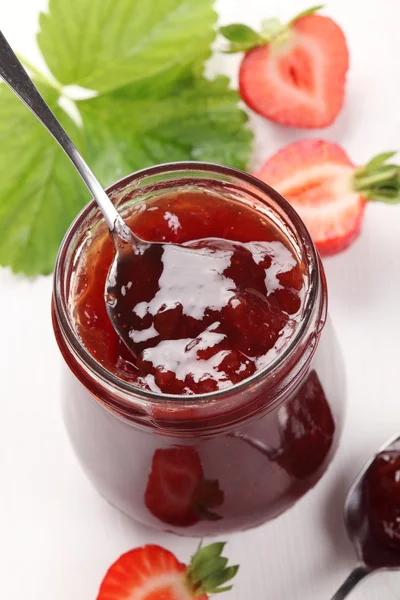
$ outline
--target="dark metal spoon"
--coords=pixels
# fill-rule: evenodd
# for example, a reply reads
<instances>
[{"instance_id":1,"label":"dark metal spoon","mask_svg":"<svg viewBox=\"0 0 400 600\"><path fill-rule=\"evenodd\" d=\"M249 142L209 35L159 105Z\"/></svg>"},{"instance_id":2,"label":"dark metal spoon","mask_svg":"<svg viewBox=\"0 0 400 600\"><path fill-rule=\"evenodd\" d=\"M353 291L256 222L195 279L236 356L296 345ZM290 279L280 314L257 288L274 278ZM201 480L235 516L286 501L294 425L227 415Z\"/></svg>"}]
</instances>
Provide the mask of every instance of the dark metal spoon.
<instances>
[{"instance_id":1,"label":"dark metal spoon","mask_svg":"<svg viewBox=\"0 0 400 600\"><path fill-rule=\"evenodd\" d=\"M332 598L332 600L344 600L357 584L367 576L377 571L382 570L396 569L400 568L400 552L396 552L390 545L385 544L372 534L370 526L366 504L365 487L366 477L377 456L390 452L400 452L400 437L398 435L386 442L370 460L365 465L350 489L345 503L344 518L348 535L355 548L359 563Z\"/></svg>"}]
</instances>

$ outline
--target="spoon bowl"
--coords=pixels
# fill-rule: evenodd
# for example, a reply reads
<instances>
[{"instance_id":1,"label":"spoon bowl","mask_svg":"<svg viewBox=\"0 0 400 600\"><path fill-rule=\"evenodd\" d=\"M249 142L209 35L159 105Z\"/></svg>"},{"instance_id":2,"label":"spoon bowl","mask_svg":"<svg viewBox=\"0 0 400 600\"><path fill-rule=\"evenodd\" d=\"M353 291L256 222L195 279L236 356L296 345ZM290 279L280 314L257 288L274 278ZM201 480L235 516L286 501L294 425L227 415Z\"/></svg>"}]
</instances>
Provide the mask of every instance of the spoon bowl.
<instances>
[{"instance_id":1,"label":"spoon bowl","mask_svg":"<svg viewBox=\"0 0 400 600\"><path fill-rule=\"evenodd\" d=\"M211 238L190 241L181 245L161 242L149 243L132 238L132 231L117 224L118 234L114 237L115 257L108 274L105 289L106 308L110 320L131 353L139 359L144 370L153 370L155 364L166 364L171 361L173 352L162 344L156 348L162 340L161 333L174 324L191 321L191 334L197 325L199 337L203 328L203 319L208 313L222 309L234 297L251 293L236 289L235 282L223 274L238 252L245 250L242 244L218 238ZM145 359L147 349L152 349L154 363L151 367ZM172 330L166 338L175 340ZM190 347L184 353L190 354Z\"/></svg>"},{"instance_id":2,"label":"spoon bowl","mask_svg":"<svg viewBox=\"0 0 400 600\"><path fill-rule=\"evenodd\" d=\"M388 452L398 452L400 456L400 436L396 435L383 445L377 452L365 465L350 489L346 499L344 512L345 514L345 523L348 535L354 546L359 560L371 569L394 568L400 567L400 552L398 553L393 549L376 538L371 531L367 513L367 508L365 504L365 489L364 487L365 479L372 465L378 456Z\"/></svg>"},{"instance_id":3,"label":"spoon bowl","mask_svg":"<svg viewBox=\"0 0 400 600\"><path fill-rule=\"evenodd\" d=\"M345 503L344 512L344 519L347 533L355 549L359 563L331 600L343 600L358 583L367 576L379 570L400 569L400 553L383 541L372 531L367 490L368 477L377 458L385 457L392 453L400 455L400 436L396 435L388 440L371 458L364 466L349 490Z\"/></svg>"}]
</instances>

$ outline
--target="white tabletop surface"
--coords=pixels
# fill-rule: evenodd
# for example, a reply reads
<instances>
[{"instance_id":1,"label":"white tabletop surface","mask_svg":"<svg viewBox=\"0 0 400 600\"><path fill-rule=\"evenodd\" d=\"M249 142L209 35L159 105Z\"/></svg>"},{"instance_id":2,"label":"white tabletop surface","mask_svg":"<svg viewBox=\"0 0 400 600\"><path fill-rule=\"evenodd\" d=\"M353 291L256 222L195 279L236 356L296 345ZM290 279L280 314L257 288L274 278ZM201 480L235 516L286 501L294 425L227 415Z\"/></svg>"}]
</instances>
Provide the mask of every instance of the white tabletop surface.
<instances>
[{"instance_id":1,"label":"white tabletop surface","mask_svg":"<svg viewBox=\"0 0 400 600\"><path fill-rule=\"evenodd\" d=\"M5 268L0 271L0 366L1 372L0 457L0 597L9 600L93 600L106 568L124 551L147 542L164 544L185 561L195 547L196 541L149 531L123 517L98 496L83 475L67 440L60 414L59 354L53 337L50 320L51 279L42 277L32 281L14 276ZM400 287L400 207L368 206L362 237L347 252L325 261L330 291L330 310L344 351L349 383L349 406L345 430L337 457L318 487L281 518L258 529L229 537L228 554L242 565L233 591L225 595L228 600L328 600L356 561L343 527L342 508L346 492L357 471L375 448L400 428L399 353L400 326L399 309ZM341 142L356 162L361 162L378 152L400 148L400 5L398 0L329 0L329 13L342 25L348 37L351 60L345 108L333 128L311 134ZM45 7L48 0L0 0L0 27L14 46L34 61L39 61L34 41L38 10ZM221 22L245 21L256 26L263 17L275 15L289 17L313 3L302 0L218 0ZM282 128L252 117L252 124L257 130L256 164L281 145L310 134ZM400 574L380 573L367 580L350 596L355 600L400 599ZM221 57L213 61L212 70L236 71L237 57Z\"/></svg>"}]
</instances>

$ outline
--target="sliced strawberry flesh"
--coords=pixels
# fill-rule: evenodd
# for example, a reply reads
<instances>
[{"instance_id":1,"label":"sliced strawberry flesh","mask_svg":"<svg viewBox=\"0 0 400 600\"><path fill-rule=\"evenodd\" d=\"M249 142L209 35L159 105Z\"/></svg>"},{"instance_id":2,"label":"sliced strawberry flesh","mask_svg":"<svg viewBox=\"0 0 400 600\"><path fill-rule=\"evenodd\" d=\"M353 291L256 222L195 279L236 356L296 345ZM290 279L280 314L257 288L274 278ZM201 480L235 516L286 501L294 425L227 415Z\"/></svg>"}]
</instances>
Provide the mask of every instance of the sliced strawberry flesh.
<instances>
[{"instance_id":1,"label":"sliced strawberry flesh","mask_svg":"<svg viewBox=\"0 0 400 600\"><path fill-rule=\"evenodd\" d=\"M110 568L106 574L100 588L97 600L191 600L195 598L199 600L207 600L207 594L217 594L231 588L225 584L235 578L239 565L228 565L228 559L221 555L226 543L217 542L207 546L199 545L188 566L180 563L172 553L159 546L149 545L132 550L121 556Z\"/></svg>"},{"instance_id":2,"label":"sliced strawberry flesh","mask_svg":"<svg viewBox=\"0 0 400 600\"><path fill-rule=\"evenodd\" d=\"M148 545L128 552L122 556L111 566L104 579L98 595L98 600L191 600L193 597L186 583L184 575L187 567L178 561L172 553L154 545ZM203 595L200 600L206 600L207 596Z\"/></svg>"},{"instance_id":3,"label":"sliced strawberry flesh","mask_svg":"<svg viewBox=\"0 0 400 600\"><path fill-rule=\"evenodd\" d=\"M358 194L351 190L351 184L353 169L346 167L339 167L330 164L305 171L301 175L301 179L296 184L295 177L292 181L282 182L280 189L281 193L294 207L306 223L311 235L318 245L327 241L345 237L348 233L358 229L363 208L363 201Z\"/></svg>"},{"instance_id":4,"label":"sliced strawberry flesh","mask_svg":"<svg viewBox=\"0 0 400 600\"><path fill-rule=\"evenodd\" d=\"M282 81L295 88L300 92L310 96L314 95L317 90L315 72L314 66L316 58L310 52L303 40L303 46L300 40L293 40L289 52L284 52L276 58L277 65Z\"/></svg>"},{"instance_id":5,"label":"sliced strawberry flesh","mask_svg":"<svg viewBox=\"0 0 400 600\"><path fill-rule=\"evenodd\" d=\"M315 128L328 126L334 120L341 108L344 100L345 77L348 67L348 53L344 36L338 25L329 18L314 14L300 19L291 26L289 39L282 44L278 41L255 48L246 54L242 62L239 79L241 94L244 100L253 110L266 117L280 123L298 127Z\"/></svg>"},{"instance_id":6,"label":"sliced strawberry flesh","mask_svg":"<svg viewBox=\"0 0 400 600\"><path fill-rule=\"evenodd\" d=\"M285 147L269 159L255 175L273 187L289 201L298 212L304 221L321 254L332 254L347 247L359 233L365 204L364 198L353 190L354 167L344 151L337 144L314 139L296 142Z\"/></svg>"},{"instance_id":7,"label":"sliced strawberry flesh","mask_svg":"<svg viewBox=\"0 0 400 600\"><path fill-rule=\"evenodd\" d=\"M191 599L194 597L187 591L182 592L182 587L181 583L178 588L176 583L169 586L163 583L161 588L157 588L153 591L141 597L141 600L185 600L186 598Z\"/></svg>"}]
</instances>

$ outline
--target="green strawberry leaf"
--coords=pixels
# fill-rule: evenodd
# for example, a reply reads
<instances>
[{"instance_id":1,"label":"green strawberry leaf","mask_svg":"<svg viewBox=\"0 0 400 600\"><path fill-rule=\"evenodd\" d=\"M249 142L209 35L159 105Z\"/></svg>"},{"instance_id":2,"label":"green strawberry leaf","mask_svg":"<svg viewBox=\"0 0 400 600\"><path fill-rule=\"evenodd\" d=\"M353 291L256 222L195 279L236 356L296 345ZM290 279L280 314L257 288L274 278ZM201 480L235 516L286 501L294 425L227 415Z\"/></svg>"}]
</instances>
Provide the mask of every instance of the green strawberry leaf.
<instances>
[{"instance_id":1,"label":"green strawberry leaf","mask_svg":"<svg viewBox=\"0 0 400 600\"><path fill-rule=\"evenodd\" d=\"M203 547L201 541L199 546L190 563L185 572L187 583L192 592L195 597L199 597L204 593L211 594L215 594L230 590L233 586L220 586L234 578L239 569L238 565L232 566L228 566L228 559L221 556L226 543L214 543L208 546Z\"/></svg>"},{"instance_id":2,"label":"green strawberry leaf","mask_svg":"<svg viewBox=\"0 0 400 600\"><path fill-rule=\"evenodd\" d=\"M231 24L220 28L221 34L228 40L232 42L239 43L256 42L260 40L259 34L250 27L246 25L240 24Z\"/></svg>"},{"instance_id":3,"label":"green strawberry leaf","mask_svg":"<svg viewBox=\"0 0 400 600\"><path fill-rule=\"evenodd\" d=\"M245 113L237 107L238 94L229 88L229 80L221 75L212 81L190 76L163 95L154 85L151 96L143 96L143 87L139 93L135 86L78 103L84 126L84 133L88 160L95 172L101 174L103 184L106 185L135 170L159 163L182 160L193 160L217 162L244 169L249 158L252 135L244 125L247 119Z\"/></svg>"},{"instance_id":4,"label":"green strawberry leaf","mask_svg":"<svg viewBox=\"0 0 400 600\"><path fill-rule=\"evenodd\" d=\"M55 257L61 240L67 228L79 210L91 198L63 152L31 113L4 84L0 84L0 232L0 265L10 265L14 271L32 275L39 273L49 274L53 269ZM40 88L46 100L76 142L80 140L80 132L74 124L57 105L58 95L56 91L42 84Z\"/></svg>"},{"instance_id":5,"label":"green strawberry leaf","mask_svg":"<svg viewBox=\"0 0 400 600\"><path fill-rule=\"evenodd\" d=\"M231 24L220 28L220 32L231 44L226 51L227 53L242 52L249 50L265 43L265 40L254 30L246 25L240 24Z\"/></svg>"},{"instance_id":6,"label":"green strawberry leaf","mask_svg":"<svg viewBox=\"0 0 400 600\"><path fill-rule=\"evenodd\" d=\"M79 85L101 92L97 97L76 103L84 124L79 128L58 105L62 88L57 82L49 83L32 65L27 65L48 102L101 181L106 185L137 169L163 162L192 159L223 163L245 169L249 158L252 136L246 127L246 114L237 107L238 93L230 89L225 76L209 81L203 77L204 61L210 53L210 46L215 36L213 0L159 0L155 3L133 0L50 0L48 13L41 16L38 41L50 69L61 85ZM21 102L4 86L0 86L0 174L2 181L0 196L0 265L10 265L14 271L32 275L52 272L58 247L69 224L90 195L61 150Z\"/></svg>"},{"instance_id":7,"label":"green strawberry leaf","mask_svg":"<svg viewBox=\"0 0 400 600\"><path fill-rule=\"evenodd\" d=\"M386 161L394 157L397 153L397 151L389 151L380 154L374 157L363 167L361 168L365 171L373 171L386 163Z\"/></svg>"},{"instance_id":8,"label":"green strawberry leaf","mask_svg":"<svg viewBox=\"0 0 400 600\"><path fill-rule=\"evenodd\" d=\"M42 13L40 17L40 30L38 34L38 44L53 75L63 85L73 84L104 93L134 82L138 82L170 70L184 70L186 66L198 62L202 63L210 54L210 47L215 35L213 28L216 18L212 0L160 0L153 2L142 0L56 0L50 0L48 13Z\"/></svg>"}]
</instances>

